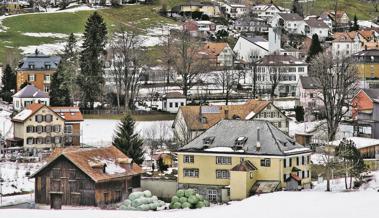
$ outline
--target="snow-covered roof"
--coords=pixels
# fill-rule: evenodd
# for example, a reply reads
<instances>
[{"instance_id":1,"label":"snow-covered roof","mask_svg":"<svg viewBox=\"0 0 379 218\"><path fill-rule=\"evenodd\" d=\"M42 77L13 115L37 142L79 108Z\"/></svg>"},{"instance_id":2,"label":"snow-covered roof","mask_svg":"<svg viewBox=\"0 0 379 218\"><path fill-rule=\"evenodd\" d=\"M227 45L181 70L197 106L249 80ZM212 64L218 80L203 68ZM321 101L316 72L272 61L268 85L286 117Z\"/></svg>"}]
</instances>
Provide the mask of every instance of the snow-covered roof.
<instances>
[{"instance_id":1,"label":"snow-covered roof","mask_svg":"<svg viewBox=\"0 0 379 218\"><path fill-rule=\"evenodd\" d=\"M29 109L26 109L24 110L19 113L14 117L13 118L13 119L18 120L24 120L28 118L32 113L33 111Z\"/></svg>"}]
</instances>

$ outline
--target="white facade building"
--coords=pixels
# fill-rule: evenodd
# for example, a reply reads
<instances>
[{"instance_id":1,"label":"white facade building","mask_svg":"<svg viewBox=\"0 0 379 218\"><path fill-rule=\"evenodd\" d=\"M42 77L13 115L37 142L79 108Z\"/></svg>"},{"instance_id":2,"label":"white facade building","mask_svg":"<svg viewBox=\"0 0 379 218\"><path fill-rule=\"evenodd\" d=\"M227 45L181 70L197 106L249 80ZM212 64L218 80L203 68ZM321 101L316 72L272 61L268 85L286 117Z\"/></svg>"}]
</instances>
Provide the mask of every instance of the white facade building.
<instances>
[{"instance_id":1,"label":"white facade building","mask_svg":"<svg viewBox=\"0 0 379 218\"><path fill-rule=\"evenodd\" d=\"M335 32L333 36L334 40L332 42L332 54L334 58L342 59L348 57L349 57L353 54L358 52L362 50L360 45L360 41L359 34L356 33L358 32Z\"/></svg>"},{"instance_id":2,"label":"white facade building","mask_svg":"<svg viewBox=\"0 0 379 218\"><path fill-rule=\"evenodd\" d=\"M222 6L226 9L225 10L226 15L233 19L234 19L238 18L247 13L248 13L248 7L247 9L246 5L236 4L225 4Z\"/></svg>"},{"instance_id":3,"label":"white facade building","mask_svg":"<svg viewBox=\"0 0 379 218\"><path fill-rule=\"evenodd\" d=\"M13 96L13 106L15 111L20 111L22 110L29 105L33 103L40 103L45 105L48 106L50 105L50 98L48 94L36 88L35 86L31 85L27 85Z\"/></svg>"},{"instance_id":4,"label":"white facade building","mask_svg":"<svg viewBox=\"0 0 379 218\"><path fill-rule=\"evenodd\" d=\"M260 18L264 19L268 21L272 20L272 19L276 14L281 13L290 13L290 10L276 5L274 4L258 4L260 5L253 6L251 9L253 14L255 14Z\"/></svg>"},{"instance_id":5,"label":"white facade building","mask_svg":"<svg viewBox=\"0 0 379 218\"><path fill-rule=\"evenodd\" d=\"M162 110L171 113L177 113L180 107L182 106L186 106L186 96L185 96L179 92L170 92L163 96L162 101Z\"/></svg>"},{"instance_id":6,"label":"white facade building","mask_svg":"<svg viewBox=\"0 0 379 218\"><path fill-rule=\"evenodd\" d=\"M281 27L285 29L288 33L297 34L305 34L304 27L304 23L305 23L302 17L295 13L277 13L273 18L271 22L271 26L274 27Z\"/></svg>"},{"instance_id":7,"label":"white facade building","mask_svg":"<svg viewBox=\"0 0 379 218\"><path fill-rule=\"evenodd\" d=\"M307 36L311 38L315 34L317 34L320 40L323 41L329 36L330 27L329 29L329 27L324 21L315 19L314 18L310 18L310 19L305 20L304 27L304 31L306 35Z\"/></svg>"}]
</instances>

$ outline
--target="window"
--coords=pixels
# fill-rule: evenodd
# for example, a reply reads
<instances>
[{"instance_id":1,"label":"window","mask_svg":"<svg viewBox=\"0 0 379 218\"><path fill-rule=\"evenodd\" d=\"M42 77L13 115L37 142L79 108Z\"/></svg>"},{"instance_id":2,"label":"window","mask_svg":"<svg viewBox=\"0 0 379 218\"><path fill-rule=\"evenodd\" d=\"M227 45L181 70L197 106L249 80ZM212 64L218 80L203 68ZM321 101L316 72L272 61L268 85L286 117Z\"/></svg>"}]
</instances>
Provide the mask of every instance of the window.
<instances>
[{"instance_id":1,"label":"window","mask_svg":"<svg viewBox=\"0 0 379 218\"><path fill-rule=\"evenodd\" d=\"M36 127L38 134L39 132L39 134L43 132L43 126L39 125Z\"/></svg>"},{"instance_id":2,"label":"window","mask_svg":"<svg viewBox=\"0 0 379 218\"><path fill-rule=\"evenodd\" d=\"M41 123L43 120L43 116L41 115L36 115L35 117L35 121L39 123Z\"/></svg>"},{"instance_id":3,"label":"window","mask_svg":"<svg viewBox=\"0 0 379 218\"><path fill-rule=\"evenodd\" d=\"M45 143L47 144L51 144L51 137L47 136L45 139Z\"/></svg>"},{"instance_id":4,"label":"window","mask_svg":"<svg viewBox=\"0 0 379 218\"><path fill-rule=\"evenodd\" d=\"M28 65L29 69L34 69L35 67L34 63L32 62L31 61Z\"/></svg>"},{"instance_id":5,"label":"window","mask_svg":"<svg viewBox=\"0 0 379 218\"><path fill-rule=\"evenodd\" d=\"M282 123L280 122L278 122L278 128L281 128L282 127Z\"/></svg>"},{"instance_id":6,"label":"window","mask_svg":"<svg viewBox=\"0 0 379 218\"><path fill-rule=\"evenodd\" d=\"M54 137L54 142L55 144L59 144L61 142L61 138L59 136L55 136L57 137Z\"/></svg>"},{"instance_id":7,"label":"window","mask_svg":"<svg viewBox=\"0 0 379 218\"><path fill-rule=\"evenodd\" d=\"M289 158L289 167L292 167L292 158Z\"/></svg>"},{"instance_id":8,"label":"window","mask_svg":"<svg viewBox=\"0 0 379 218\"><path fill-rule=\"evenodd\" d=\"M206 145L211 145L213 142L215 138L214 136L208 136L210 137L205 137L203 140L203 144Z\"/></svg>"},{"instance_id":9,"label":"window","mask_svg":"<svg viewBox=\"0 0 379 218\"><path fill-rule=\"evenodd\" d=\"M181 106L184 106L184 102L181 102Z\"/></svg>"},{"instance_id":10,"label":"window","mask_svg":"<svg viewBox=\"0 0 379 218\"><path fill-rule=\"evenodd\" d=\"M175 102L175 108L178 108L179 106L178 102Z\"/></svg>"},{"instance_id":11,"label":"window","mask_svg":"<svg viewBox=\"0 0 379 218\"><path fill-rule=\"evenodd\" d=\"M199 177L199 170L197 169L183 169L184 178L185 177Z\"/></svg>"},{"instance_id":12,"label":"window","mask_svg":"<svg viewBox=\"0 0 379 218\"><path fill-rule=\"evenodd\" d=\"M216 170L216 179L229 179L230 177L229 171L227 170Z\"/></svg>"},{"instance_id":13,"label":"window","mask_svg":"<svg viewBox=\"0 0 379 218\"><path fill-rule=\"evenodd\" d=\"M228 157L216 156L216 164L227 165L225 164L230 164L232 163L231 158L232 157Z\"/></svg>"},{"instance_id":14,"label":"window","mask_svg":"<svg viewBox=\"0 0 379 218\"><path fill-rule=\"evenodd\" d=\"M42 137L38 137L36 141L37 141L37 144L44 144L44 141Z\"/></svg>"},{"instance_id":15,"label":"window","mask_svg":"<svg viewBox=\"0 0 379 218\"><path fill-rule=\"evenodd\" d=\"M307 164L310 164L310 156L307 156Z\"/></svg>"},{"instance_id":16,"label":"window","mask_svg":"<svg viewBox=\"0 0 379 218\"><path fill-rule=\"evenodd\" d=\"M217 190L211 189L213 190L208 190L207 195L208 201L214 202L217 201Z\"/></svg>"},{"instance_id":17,"label":"window","mask_svg":"<svg viewBox=\"0 0 379 218\"><path fill-rule=\"evenodd\" d=\"M50 86L44 86L44 92L48 93L50 90Z\"/></svg>"},{"instance_id":18,"label":"window","mask_svg":"<svg viewBox=\"0 0 379 218\"><path fill-rule=\"evenodd\" d=\"M50 82L50 75L45 75L44 78L44 82Z\"/></svg>"},{"instance_id":19,"label":"window","mask_svg":"<svg viewBox=\"0 0 379 218\"><path fill-rule=\"evenodd\" d=\"M304 67L299 67L298 70L298 72L304 72Z\"/></svg>"},{"instance_id":20,"label":"window","mask_svg":"<svg viewBox=\"0 0 379 218\"><path fill-rule=\"evenodd\" d=\"M28 145L32 145L33 143L33 138L27 138L27 143Z\"/></svg>"},{"instance_id":21,"label":"window","mask_svg":"<svg viewBox=\"0 0 379 218\"><path fill-rule=\"evenodd\" d=\"M170 109L171 108L173 107L173 103L171 101L169 104Z\"/></svg>"},{"instance_id":22,"label":"window","mask_svg":"<svg viewBox=\"0 0 379 218\"><path fill-rule=\"evenodd\" d=\"M73 130L73 126L71 125L65 125L64 130L64 132L68 134L72 134Z\"/></svg>"},{"instance_id":23,"label":"window","mask_svg":"<svg viewBox=\"0 0 379 218\"><path fill-rule=\"evenodd\" d=\"M266 167L270 167L271 163L271 160L267 158L265 159L261 159L261 166Z\"/></svg>"},{"instance_id":24,"label":"window","mask_svg":"<svg viewBox=\"0 0 379 218\"><path fill-rule=\"evenodd\" d=\"M305 165L305 156L303 156L301 157L302 161L302 165Z\"/></svg>"},{"instance_id":25,"label":"window","mask_svg":"<svg viewBox=\"0 0 379 218\"><path fill-rule=\"evenodd\" d=\"M45 121L47 122L51 122L53 117L51 116L53 115L47 114L49 115L45 115Z\"/></svg>"},{"instance_id":26,"label":"window","mask_svg":"<svg viewBox=\"0 0 379 218\"><path fill-rule=\"evenodd\" d=\"M287 160L285 159L283 159L283 167L286 168L287 166Z\"/></svg>"},{"instance_id":27,"label":"window","mask_svg":"<svg viewBox=\"0 0 379 218\"><path fill-rule=\"evenodd\" d=\"M28 80L31 81L35 81L35 75L33 74L29 74L28 76Z\"/></svg>"},{"instance_id":28,"label":"window","mask_svg":"<svg viewBox=\"0 0 379 218\"><path fill-rule=\"evenodd\" d=\"M65 141L67 143L72 143L73 141L73 137L71 136L66 136Z\"/></svg>"},{"instance_id":29,"label":"window","mask_svg":"<svg viewBox=\"0 0 379 218\"><path fill-rule=\"evenodd\" d=\"M296 157L296 164L298 167L299 163L299 157Z\"/></svg>"},{"instance_id":30,"label":"window","mask_svg":"<svg viewBox=\"0 0 379 218\"><path fill-rule=\"evenodd\" d=\"M235 141L235 146L242 146L246 143L247 139L247 137L243 136L238 137Z\"/></svg>"},{"instance_id":31,"label":"window","mask_svg":"<svg viewBox=\"0 0 379 218\"><path fill-rule=\"evenodd\" d=\"M184 163L194 163L194 156L192 155L184 155L183 160Z\"/></svg>"},{"instance_id":32,"label":"window","mask_svg":"<svg viewBox=\"0 0 379 218\"><path fill-rule=\"evenodd\" d=\"M27 126L26 129L27 134L28 133L33 132L33 126Z\"/></svg>"},{"instance_id":33,"label":"window","mask_svg":"<svg viewBox=\"0 0 379 218\"><path fill-rule=\"evenodd\" d=\"M45 127L45 131L48 133L52 132L52 126L50 125L46 125Z\"/></svg>"},{"instance_id":34,"label":"window","mask_svg":"<svg viewBox=\"0 0 379 218\"><path fill-rule=\"evenodd\" d=\"M302 177L300 178L305 178L305 171L302 171Z\"/></svg>"},{"instance_id":35,"label":"window","mask_svg":"<svg viewBox=\"0 0 379 218\"><path fill-rule=\"evenodd\" d=\"M54 125L54 132L59 133L61 130L61 126L59 125Z\"/></svg>"},{"instance_id":36,"label":"window","mask_svg":"<svg viewBox=\"0 0 379 218\"><path fill-rule=\"evenodd\" d=\"M307 170L307 178L311 177L310 176L310 172L311 171Z\"/></svg>"}]
</instances>

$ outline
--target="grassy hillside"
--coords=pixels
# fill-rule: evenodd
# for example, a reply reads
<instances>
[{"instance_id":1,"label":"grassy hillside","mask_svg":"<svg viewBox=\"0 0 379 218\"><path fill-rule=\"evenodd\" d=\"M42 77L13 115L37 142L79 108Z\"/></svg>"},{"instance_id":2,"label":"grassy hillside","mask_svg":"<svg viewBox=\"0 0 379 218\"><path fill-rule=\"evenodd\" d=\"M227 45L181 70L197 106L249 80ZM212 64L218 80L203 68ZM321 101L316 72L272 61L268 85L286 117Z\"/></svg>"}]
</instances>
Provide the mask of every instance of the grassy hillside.
<instances>
[{"instance_id":1,"label":"grassy hillside","mask_svg":"<svg viewBox=\"0 0 379 218\"><path fill-rule=\"evenodd\" d=\"M93 11L81 11L73 13L57 13L35 14L29 14L7 18L1 23L8 28L6 32L0 32L0 62L4 60L6 49L11 47L16 48L21 46L36 45L55 42L61 40L56 38L48 37L32 37L23 35L22 33L62 33L66 34L83 32L85 23L89 15L93 13ZM123 26L128 29L132 28L142 32L148 28L156 26L160 24L173 23L172 20L159 16L156 12L158 6L142 5L132 5L116 9L102 9L98 11L103 17L111 33L117 26Z\"/></svg>"}]
</instances>

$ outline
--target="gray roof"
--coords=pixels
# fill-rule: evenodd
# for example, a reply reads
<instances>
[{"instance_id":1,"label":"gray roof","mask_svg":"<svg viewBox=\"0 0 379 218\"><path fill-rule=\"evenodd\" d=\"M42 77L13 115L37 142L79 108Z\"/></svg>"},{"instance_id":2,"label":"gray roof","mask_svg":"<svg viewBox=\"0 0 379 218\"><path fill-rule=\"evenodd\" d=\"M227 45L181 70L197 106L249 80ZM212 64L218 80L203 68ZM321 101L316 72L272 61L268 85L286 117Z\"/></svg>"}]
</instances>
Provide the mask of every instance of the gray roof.
<instances>
[{"instance_id":1,"label":"gray roof","mask_svg":"<svg viewBox=\"0 0 379 218\"><path fill-rule=\"evenodd\" d=\"M260 42L267 42L267 40L261 36L244 36L242 37L249 41L253 43Z\"/></svg>"},{"instance_id":2,"label":"gray roof","mask_svg":"<svg viewBox=\"0 0 379 218\"><path fill-rule=\"evenodd\" d=\"M310 20L305 20L306 23L309 27L314 28L327 28L328 30L329 26L322 20L314 19L308 19Z\"/></svg>"},{"instance_id":3,"label":"gray roof","mask_svg":"<svg viewBox=\"0 0 379 218\"><path fill-rule=\"evenodd\" d=\"M305 89L316 89L321 87L320 80L316 77L301 76L300 79L301 84L304 90Z\"/></svg>"},{"instance_id":4,"label":"gray roof","mask_svg":"<svg viewBox=\"0 0 379 218\"><path fill-rule=\"evenodd\" d=\"M20 62L19 67L20 70L32 70L28 67L31 65L34 65L34 70L53 70L57 69L58 65L60 62L61 58L58 56L51 56L40 53L35 53L33 54L29 54L24 57ZM46 69L46 65L50 65L50 69Z\"/></svg>"},{"instance_id":5,"label":"gray roof","mask_svg":"<svg viewBox=\"0 0 379 218\"><path fill-rule=\"evenodd\" d=\"M299 15L296 13L279 13L277 14L281 17L286 21L300 21L304 19Z\"/></svg>"},{"instance_id":6,"label":"gray roof","mask_svg":"<svg viewBox=\"0 0 379 218\"><path fill-rule=\"evenodd\" d=\"M49 98L49 95L46 93L41 91L34 86L32 85L28 85L26 86L15 94L14 93L13 97L22 98Z\"/></svg>"},{"instance_id":7,"label":"gray roof","mask_svg":"<svg viewBox=\"0 0 379 218\"><path fill-rule=\"evenodd\" d=\"M379 89L377 88L371 88L369 89L363 89L364 92L372 99L379 99Z\"/></svg>"},{"instance_id":8,"label":"gray roof","mask_svg":"<svg viewBox=\"0 0 379 218\"><path fill-rule=\"evenodd\" d=\"M261 155L285 156L303 153L309 153L311 150L297 143L290 137L284 133L267 121L249 120L223 120L213 126L197 137L188 144L179 149L178 152L194 152L238 154ZM236 147L235 145L236 139L246 137L245 142L242 147ZM258 130L259 128L259 141L260 147L257 148L257 140ZM204 144L204 141L210 141L206 139L211 139L212 143Z\"/></svg>"}]
</instances>

